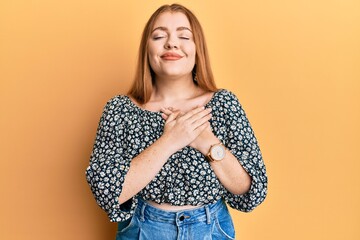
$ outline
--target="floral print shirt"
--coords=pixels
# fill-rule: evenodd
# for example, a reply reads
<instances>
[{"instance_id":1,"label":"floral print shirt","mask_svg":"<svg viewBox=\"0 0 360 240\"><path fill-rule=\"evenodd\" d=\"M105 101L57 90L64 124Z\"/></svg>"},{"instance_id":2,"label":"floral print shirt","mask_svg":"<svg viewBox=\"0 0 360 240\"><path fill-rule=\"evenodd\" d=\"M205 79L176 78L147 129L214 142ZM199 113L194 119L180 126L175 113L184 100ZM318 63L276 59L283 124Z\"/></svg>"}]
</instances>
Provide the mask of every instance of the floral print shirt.
<instances>
[{"instance_id":1,"label":"floral print shirt","mask_svg":"<svg viewBox=\"0 0 360 240\"><path fill-rule=\"evenodd\" d=\"M98 205L106 211L111 221L116 222L125 221L132 216L137 205L137 196L158 203L169 203L176 206L187 205L197 206L214 203L222 198L233 208L247 212L252 210L265 199L267 192L267 179L266 170L258 144L246 115L236 96L230 91L222 89L214 93L213 98L204 106L212 108L212 118L210 122L212 130L219 139L231 152L252 178L250 190L246 194L238 195L230 193L221 183L203 154L191 147L187 146L171 155L153 180L136 195L125 204L120 205L118 200L131 160L157 140L163 133L164 122L160 112L154 112L142 109L133 103L128 96L120 95L111 99L106 105L98 127L94 146L86 173L87 179Z\"/></svg>"}]
</instances>

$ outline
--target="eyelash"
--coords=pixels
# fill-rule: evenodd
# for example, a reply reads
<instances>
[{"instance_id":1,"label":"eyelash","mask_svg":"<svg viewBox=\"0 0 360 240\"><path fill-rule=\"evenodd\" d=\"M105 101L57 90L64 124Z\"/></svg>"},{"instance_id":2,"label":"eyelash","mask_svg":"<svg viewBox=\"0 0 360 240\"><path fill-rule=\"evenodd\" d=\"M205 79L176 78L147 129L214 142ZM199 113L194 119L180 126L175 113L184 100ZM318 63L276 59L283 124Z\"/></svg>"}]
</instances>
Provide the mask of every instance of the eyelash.
<instances>
[{"instance_id":1,"label":"eyelash","mask_svg":"<svg viewBox=\"0 0 360 240\"><path fill-rule=\"evenodd\" d=\"M158 40L165 37L161 36L157 36L152 38L155 40Z\"/></svg>"},{"instance_id":2,"label":"eyelash","mask_svg":"<svg viewBox=\"0 0 360 240\"><path fill-rule=\"evenodd\" d=\"M163 38L165 38L165 36L156 36L152 38L154 39L152 40L159 40ZM181 39L186 40L190 40L190 37L178 37Z\"/></svg>"}]
</instances>

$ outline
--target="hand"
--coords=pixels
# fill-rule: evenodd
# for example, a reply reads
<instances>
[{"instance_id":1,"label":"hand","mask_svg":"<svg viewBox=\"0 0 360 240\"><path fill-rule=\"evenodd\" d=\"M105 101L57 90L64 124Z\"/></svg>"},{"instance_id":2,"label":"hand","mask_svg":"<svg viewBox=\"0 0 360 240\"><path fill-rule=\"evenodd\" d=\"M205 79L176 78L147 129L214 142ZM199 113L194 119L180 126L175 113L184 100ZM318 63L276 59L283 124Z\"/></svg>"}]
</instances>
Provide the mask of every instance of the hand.
<instances>
[{"instance_id":1,"label":"hand","mask_svg":"<svg viewBox=\"0 0 360 240\"><path fill-rule=\"evenodd\" d=\"M211 146L212 145L220 142L217 137L216 137L212 131L209 123L207 127L202 131L194 141L190 143L190 146L200 151L203 155L207 155Z\"/></svg>"},{"instance_id":2,"label":"hand","mask_svg":"<svg viewBox=\"0 0 360 240\"><path fill-rule=\"evenodd\" d=\"M163 108L162 111L163 112L162 117L166 120L164 128L164 132L162 137L165 138L178 150L186 146L191 144L209 125L209 121L211 117L211 109L206 109L203 107L198 107L186 113L183 113L180 111L169 108Z\"/></svg>"},{"instance_id":3,"label":"hand","mask_svg":"<svg viewBox=\"0 0 360 240\"><path fill-rule=\"evenodd\" d=\"M207 154L211 145L220 142L217 138L213 133L210 127L210 122L205 122L206 126L194 140L189 144L188 145L198 150L204 154L204 155ZM166 120L168 119L171 114L176 114L176 116L180 116L185 114L181 112L172 108L162 108L162 113L163 111L162 117ZM208 110L211 111L211 110L212 109Z\"/></svg>"}]
</instances>

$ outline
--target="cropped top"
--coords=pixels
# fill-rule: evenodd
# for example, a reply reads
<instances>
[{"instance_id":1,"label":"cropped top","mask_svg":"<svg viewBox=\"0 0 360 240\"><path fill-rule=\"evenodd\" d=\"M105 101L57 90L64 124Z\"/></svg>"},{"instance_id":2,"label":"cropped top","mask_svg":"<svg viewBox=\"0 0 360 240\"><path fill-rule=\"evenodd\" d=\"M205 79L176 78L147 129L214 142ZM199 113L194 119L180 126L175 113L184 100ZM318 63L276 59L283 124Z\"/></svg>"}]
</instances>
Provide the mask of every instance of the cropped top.
<instances>
[{"instance_id":1,"label":"cropped top","mask_svg":"<svg viewBox=\"0 0 360 240\"><path fill-rule=\"evenodd\" d=\"M150 200L160 204L167 203L178 206L187 205L197 206L214 203L222 198L231 207L244 212L251 211L265 199L267 192L267 179L266 170L256 138L248 120L236 96L228 90L222 89L216 92L205 107L212 108L212 118L210 122L212 131L226 147L237 159L250 176L252 180L250 189L246 194L238 195L230 193L221 183L203 154L196 149L188 146L172 154L152 181L135 196L127 202L121 205L118 200L131 160L152 144L162 135L165 122L160 112L154 112L143 109L134 104L128 96L122 95L116 96L107 102L101 117L89 165L86 170L86 177L98 205L107 212L110 221L115 222L125 221L132 216L137 205L137 198L140 197L145 200Z\"/></svg>"}]
</instances>

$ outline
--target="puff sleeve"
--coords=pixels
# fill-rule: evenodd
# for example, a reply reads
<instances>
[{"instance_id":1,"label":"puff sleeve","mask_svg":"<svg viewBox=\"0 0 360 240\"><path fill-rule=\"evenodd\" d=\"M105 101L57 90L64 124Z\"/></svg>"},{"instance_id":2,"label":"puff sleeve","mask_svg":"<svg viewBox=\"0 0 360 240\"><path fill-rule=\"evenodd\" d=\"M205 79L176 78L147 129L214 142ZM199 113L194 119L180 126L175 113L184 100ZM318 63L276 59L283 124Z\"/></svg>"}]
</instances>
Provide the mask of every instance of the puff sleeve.
<instances>
[{"instance_id":1,"label":"puff sleeve","mask_svg":"<svg viewBox=\"0 0 360 240\"><path fill-rule=\"evenodd\" d=\"M133 215L137 202L135 197L120 206L118 199L122 190L122 186L124 182L124 178L129 168L131 160L127 154L126 141L124 132L126 129L126 123L123 118L123 106L120 95L108 101L105 107L99 123L93 149L91 155L89 165L86 170L86 179L99 206L106 211L111 222L118 222L127 220Z\"/></svg>"},{"instance_id":2,"label":"puff sleeve","mask_svg":"<svg viewBox=\"0 0 360 240\"><path fill-rule=\"evenodd\" d=\"M252 179L250 190L246 193L241 195L235 195L227 191L227 189L224 197L226 201L231 207L244 212L252 211L258 205L263 202L267 194L267 177L266 170L258 143L252 128L240 103L235 95L229 91L225 95L227 101L224 101L225 106L223 106L224 112L225 123L227 127L227 132L225 141L225 145L238 160L243 167L248 173Z\"/></svg>"}]
</instances>

